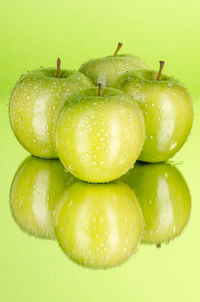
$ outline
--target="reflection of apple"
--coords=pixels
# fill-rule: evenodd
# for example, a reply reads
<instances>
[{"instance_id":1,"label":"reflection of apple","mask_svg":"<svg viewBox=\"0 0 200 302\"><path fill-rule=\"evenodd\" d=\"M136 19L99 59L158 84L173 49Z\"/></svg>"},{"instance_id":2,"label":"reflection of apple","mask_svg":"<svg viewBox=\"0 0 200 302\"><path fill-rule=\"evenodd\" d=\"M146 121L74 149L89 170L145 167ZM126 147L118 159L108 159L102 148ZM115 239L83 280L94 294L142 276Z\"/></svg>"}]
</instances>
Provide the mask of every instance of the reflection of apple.
<instances>
[{"instance_id":1,"label":"reflection of apple","mask_svg":"<svg viewBox=\"0 0 200 302\"><path fill-rule=\"evenodd\" d=\"M186 140L192 127L193 113L191 98L187 91L180 82L171 77L161 75L161 70L156 78L157 72L146 70L138 70L128 72L122 75L113 83L113 87L120 89L129 94L135 99L143 112L146 131L146 138L143 149L139 158L141 161L152 162L162 162L172 157L182 146Z\"/></svg>"},{"instance_id":2,"label":"reflection of apple","mask_svg":"<svg viewBox=\"0 0 200 302\"><path fill-rule=\"evenodd\" d=\"M76 177L89 182L107 182L117 178L124 174L133 166L141 151L144 140L144 130L143 117L136 102L129 96L118 90L109 88L102 88L101 91L96 88L90 88L82 91L70 97L60 113L58 120L56 134L56 143L57 153L61 161L68 170Z\"/></svg>"},{"instance_id":3,"label":"reflection of apple","mask_svg":"<svg viewBox=\"0 0 200 302\"><path fill-rule=\"evenodd\" d=\"M65 191L67 186L72 182L74 178L71 174L65 172L59 160L45 160L32 157L28 157L20 166L13 180L10 192L10 206L13 217L17 224L25 231L38 237L47 238L53 238L55 237L53 220L55 208L61 195Z\"/></svg>"},{"instance_id":4,"label":"reflection of apple","mask_svg":"<svg viewBox=\"0 0 200 302\"><path fill-rule=\"evenodd\" d=\"M121 180L124 181L132 187L137 197L142 209L144 218L145 225L143 237L143 242L148 243L153 243L158 245L163 242L165 242L179 235L184 228L189 219L191 207L191 199L188 187L183 177L177 168L169 164L142 164L137 163L134 168L129 171Z\"/></svg>"},{"instance_id":5,"label":"reflection of apple","mask_svg":"<svg viewBox=\"0 0 200 302\"><path fill-rule=\"evenodd\" d=\"M12 128L17 138L24 148L34 155L37 156L47 158L53 158L57 157L55 150L54 137L56 123L57 117L67 97L79 90L93 86L90 80L84 75L79 72L66 70L57 70L54 68L41 68L27 73L20 77L20 78L12 92L10 99L9 115Z\"/></svg>"},{"instance_id":6,"label":"reflection of apple","mask_svg":"<svg viewBox=\"0 0 200 302\"><path fill-rule=\"evenodd\" d=\"M128 71L136 69L148 68L148 67L144 61L140 58L136 56L130 55L118 55L118 52L122 45L123 44L119 43L118 47L113 56L107 56L107 57L90 60L86 62L80 67L79 71L83 73L91 79L93 83L97 86L98 83L102 83L104 87L105 86L111 86L112 82L120 75L125 72Z\"/></svg>"},{"instance_id":7,"label":"reflection of apple","mask_svg":"<svg viewBox=\"0 0 200 302\"><path fill-rule=\"evenodd\" d=\"M71 185L68 191L62 197L56 212L55 221L55 229L58 242L61 247L68 256L77 263L87 267L96 268L103 268L112 267L120 264L129 258L132 253L136 250L141 238L143 227L143 218L139 204L132 190L125 184L117 182L106 184L89 184L78 181Z\"/></svg>"}]
</instances>

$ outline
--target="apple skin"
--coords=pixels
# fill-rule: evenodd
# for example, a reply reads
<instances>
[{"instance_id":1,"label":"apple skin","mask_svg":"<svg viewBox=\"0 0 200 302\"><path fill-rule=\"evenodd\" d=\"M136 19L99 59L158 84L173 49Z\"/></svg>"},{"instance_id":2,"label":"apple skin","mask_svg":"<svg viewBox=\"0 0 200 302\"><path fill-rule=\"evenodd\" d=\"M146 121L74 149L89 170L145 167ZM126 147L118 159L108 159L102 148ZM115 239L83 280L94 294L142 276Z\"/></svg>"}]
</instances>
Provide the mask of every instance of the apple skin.
<instances>
[{"instance_id":1,"label":"apple skin","mask_svg":"<svg viewBox=\"0 0 200 302\"><path fill-rule=\"evenodd\" d=\"M120 89L126 93L130 94L137 102L143 113L145 123L146 137L143 149L140 155L139 160L152 163L165 161L172 157L184 144L191 130L193 119L193 110L191 97L187 91L181 83L173 78L168 76L162 75L159 81L155 80L157 73L153 71L143 70L138 70L125 73L121 76L113 83L113 87Z\"/></svg>"},{"instance_id":2,"label":"apple skin","mask_svg":"<svg viewBox=\"0 0 200 302\"><path fill-rule=\"evenodd\" d=\"M20 227L24 231L36 237L52 239L55 239L54 224L54 217L55 209L61 196L66 190L69 185L74 181L74 177L65 171L59 160L45 160L29 156L20 166L15 175L10 190L10 207L12 215L15 221Z\"/></svg>"},{"instance_id":3,"label":"apple skin","mask_svg":"<svg viewBox=\"0 0 200 302\"><path fill-rule=\"evenodd\" d=\"M76 177L87 182L98 183L102 183L111 181L123 175L133 166L141 151L144 141L144 126L143 117L137 104L131 97L118 90L109 88L102 88L101 96L98 96L97 88L91 88L78 93L69 98L67 103L63 108L58 119L56 133L56 149L59 157L65 168Z\"/></svg>"},{"instance_id":4,"label":"apple skin","mask_svg":"<svg viewBox=\"0 0 200 302\"><path fill-rule=\"evenodd\" d=\"M83 73L92 80L93 83L97 86L98 83L102 83L103 87L104 86L110 87L114 81L119 76L125 72L132 70L139 69L147 69L149 68L145 62L140 58L136 56L127 54L128 55L124 54L125 55L109 56L103 58L93 59L88 61L81 65L79 71Z\"/></svg>"},{"instance_id":5,"label":"apple skin","mask_svg":"<svg viewBox=\"0 0 200 302\"><path fill-rule=\"evenodd\" d=\"M137 163L134 168L129 171L121 180L128 184L134 190L139 202L143 213L145 226L142 241L145 243L154 244L158 245L164 242L168 242L180 234L189 220L191 208L191 198L188 186L182 175L176 167L170 164L165 163L147 164Z\"/></svg>"},{"instance_id":6,"label":"apple skin","mask_svg":"<svg viewBox=\"0 0 200 302\"><path fill-rule=\"evenodd\" d=\"M143 228L143 219L140 207L136 197L132 190L125 184L119 182L115 182L107 184L90 184L78 181L71 185L68 191L62 197L56 212L55 221L55 230L58 242L63 251L74 261L79 264L89 268L105 268L117 266L125 261L136 251L141 239Z\"/></svg>"},{"instance_id":7,"label":"apple skin","mask_svg":"<svg viewBox=\"0 0 200 302\"><path fill-rule=\"evenodd\" d=\"M17 139L27 151L36 156L44 158L55 158L57 157L55 149L55 130L57 117L67 97L80 90L93 86L92 82L84 75L75 71L61 70L60 77L56 79L56 69L52 68L40 68L22 75L16 84L10 96L9 115L11 126Z\"/></svg>"}]
</instances>

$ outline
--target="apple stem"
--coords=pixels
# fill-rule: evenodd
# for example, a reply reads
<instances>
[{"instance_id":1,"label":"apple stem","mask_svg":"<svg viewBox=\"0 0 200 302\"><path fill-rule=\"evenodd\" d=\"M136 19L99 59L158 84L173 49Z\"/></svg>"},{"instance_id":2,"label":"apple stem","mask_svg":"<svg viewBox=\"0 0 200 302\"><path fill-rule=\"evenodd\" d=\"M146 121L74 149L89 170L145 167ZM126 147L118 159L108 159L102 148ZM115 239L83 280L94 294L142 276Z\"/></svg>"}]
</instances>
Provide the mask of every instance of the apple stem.
<instances>
[{"instance_id":1,"label":"apple stem","mask_svg":"<svg viewBox=\"0 0 200 302\"><path fill-rule=\"evenodd\" d=\"M156 245L157 248L161 248L161 244L160 243Z\"/></svg>"},{"instance_id":2,"label":"apple stem","mask_svg":"<svg viewBox=\"0 0 200 302\"><path fill-rule=\"evenodd\" d=\"M117 55L119 51L122 46L122 44L123 43L119 42L116 50L114 54L114 56L118 56Z\"/></svg>"},{"instance_id":3,"label":"apple stem","mask_svg":"<svg viewBox=\"0 0 200 302\"><path fill-rule=\"evenodd\" d=\"M101 96L101 93L102 83L98 83L98 96Z\"/></svg>"},{"instance_id":4,"label":"apple stem","mask_svg":"<svg viewBox=\"0 0 200 302\"><path fill-rule=\"evenodd\" d=\"M61 62L59 57L57 60L57 72L56 77L59 78L60 76L61 67L60 69Z\"/></svg>"},{"instance_id":5,"label":"apple stem","mask_svg":"<svg viewBox=\"0 0 200 302\"><path fill-rule=\"evenodd\" d=\"M164 65L165 62L164 61L160 61L160 67L156 80L159 80L162 73L162 72Z\"/></svg>"}]
</instances>

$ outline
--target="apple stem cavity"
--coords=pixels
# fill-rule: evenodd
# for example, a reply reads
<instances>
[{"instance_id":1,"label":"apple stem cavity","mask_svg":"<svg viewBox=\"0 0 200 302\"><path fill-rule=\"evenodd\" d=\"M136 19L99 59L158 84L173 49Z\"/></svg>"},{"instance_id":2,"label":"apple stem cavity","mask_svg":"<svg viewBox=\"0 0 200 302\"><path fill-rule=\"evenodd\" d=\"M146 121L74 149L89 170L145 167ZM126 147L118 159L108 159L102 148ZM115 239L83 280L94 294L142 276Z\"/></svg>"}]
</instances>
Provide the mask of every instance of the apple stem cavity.
<instances>
[{"instance_id":1,"label":"apple stem cavity","mask_svg":"<svg viewBox=\"0 0 200 302\"><path fill-rule=\"evenodd\" d=\"M160 67L156 80L159 80L162 73L162 72L164 65L165 62L164 61L160 61Z\"/></svg>"},{"instance_id":2,"label":"apple stem cavity","mask_svg":"<svg viewBox=\"0 0 200 302\"><path fill-rule=\"evenodd\" d=\"M161 244L160 243L156 245L157 248L161 248Z\"/></svg>"},{"instance_id":3,"label":"apple stem cavity","mask_svg":"<svg viewBox=\"0 0 200 302\"><path fill-rule=\"evenodd\" d=\"M101 93L102 83L98 83L98 96L101 96Z\"/></svg>"},{"instance_id":4,"label":"apple stem cavity","mask_svg":"<svg viewBox=\"0 0 200 302\"><path fill-rule=\"evenodd\" d=\"M60 69L61 62L59 57L57 60L57 72L56 77L59 78L60 76L61 67Z\"/></svg>"},{"instance_id":5,"label":"apple stem cavity","mask_svg":"<svg viewBox=\"0 0 200 302\"><path fill-rule=\"evenodd\" d=\"M118 56L117 55L119 51L122 46L122 44L123 43L119 42L116 50L114 54L114 56Z\"/></svg>"}]
</instances>

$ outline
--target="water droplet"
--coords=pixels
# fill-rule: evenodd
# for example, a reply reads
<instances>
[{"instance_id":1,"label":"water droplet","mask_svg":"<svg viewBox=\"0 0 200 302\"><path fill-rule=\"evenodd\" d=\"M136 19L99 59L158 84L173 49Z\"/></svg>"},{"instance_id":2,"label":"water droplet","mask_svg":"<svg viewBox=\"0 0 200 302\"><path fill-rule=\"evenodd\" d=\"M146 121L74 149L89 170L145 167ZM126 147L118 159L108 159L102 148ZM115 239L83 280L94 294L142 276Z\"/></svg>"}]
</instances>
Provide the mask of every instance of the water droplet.
<instances>
[{"instance_id":1,"label":"water droplet","mask_svg":"<svg viewBox=\"0 0 200 302\"><path fill-rule=\"evenodd\" d=\"M70 201L68 207L71 207L73 205L73 201Z\"/></svg>"}]
</instances>

